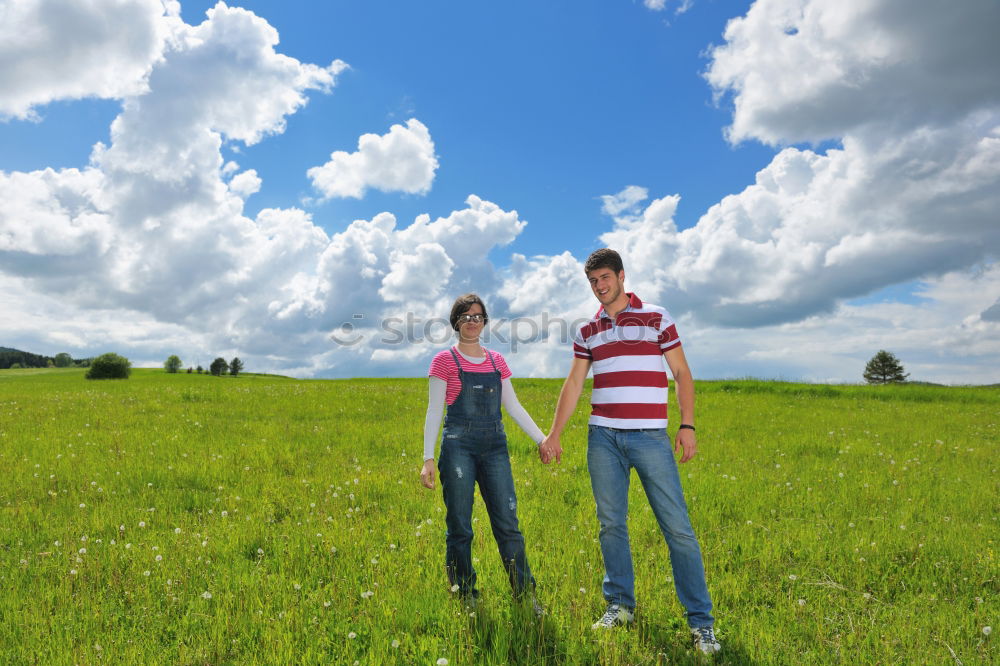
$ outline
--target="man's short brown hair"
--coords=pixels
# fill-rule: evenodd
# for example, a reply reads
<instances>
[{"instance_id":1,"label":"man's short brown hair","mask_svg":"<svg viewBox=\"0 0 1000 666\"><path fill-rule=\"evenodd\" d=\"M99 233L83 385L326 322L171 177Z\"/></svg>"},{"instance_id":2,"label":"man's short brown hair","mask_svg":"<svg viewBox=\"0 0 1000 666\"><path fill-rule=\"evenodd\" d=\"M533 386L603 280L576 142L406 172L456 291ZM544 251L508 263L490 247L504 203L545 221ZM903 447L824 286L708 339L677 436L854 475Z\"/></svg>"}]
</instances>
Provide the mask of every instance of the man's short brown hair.
<instances>
[{"instance_id":1,"label":"man's short brown hair","mask_svg":"<svg viewBox=\"0 0 1000 666\"><path fill-rule=\"evenodd\" d=\"M616 275L624 270L622 260L619 254L615 251L609 248L602 248L591 253L585 264L585 274L589 275L590 272L601 268L607 268L612 270Z\"/></svg>"},{"instance_id":2,"label":"man's short brown hair","mask_svg":"<svg viewBox=\"0 0 1000 666\"><path fill-rule=\"evenodd\" d=\"M468 293L457 298L452 307L450 317L450 321L451 325L454 330L459 330L458 320L460 316L468 311L473 304L479 304L482 309L484 320L484 324L489 320L486 307L480 297L474 293Z\"/></svg>"}]
</instances>

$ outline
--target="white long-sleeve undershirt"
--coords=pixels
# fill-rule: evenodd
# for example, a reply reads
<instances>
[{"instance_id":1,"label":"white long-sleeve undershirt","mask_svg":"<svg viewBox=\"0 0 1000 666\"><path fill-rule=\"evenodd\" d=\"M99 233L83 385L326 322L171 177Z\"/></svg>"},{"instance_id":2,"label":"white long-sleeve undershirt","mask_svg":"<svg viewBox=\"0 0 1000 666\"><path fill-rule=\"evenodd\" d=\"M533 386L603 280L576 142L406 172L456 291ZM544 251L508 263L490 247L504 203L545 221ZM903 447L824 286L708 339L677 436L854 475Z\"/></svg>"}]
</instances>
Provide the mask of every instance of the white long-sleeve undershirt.
<instances>
[{"instance_id":1,"label":"white long-sleeve undershirt","mask_svg":"<svg viewBox=\"0 0 1000 666\"><path fill-rule=\"evenodd\" d=\"M437 377L430 377L428 388L428 405L425 418L424 435L424 460L435 458L435 450L442 419L447 387L447 382ZM520 403L509 378L502 380L501 403L503 407L519 427L538 445L543 441L544 435Z\"/></svg>"}]
</instances>

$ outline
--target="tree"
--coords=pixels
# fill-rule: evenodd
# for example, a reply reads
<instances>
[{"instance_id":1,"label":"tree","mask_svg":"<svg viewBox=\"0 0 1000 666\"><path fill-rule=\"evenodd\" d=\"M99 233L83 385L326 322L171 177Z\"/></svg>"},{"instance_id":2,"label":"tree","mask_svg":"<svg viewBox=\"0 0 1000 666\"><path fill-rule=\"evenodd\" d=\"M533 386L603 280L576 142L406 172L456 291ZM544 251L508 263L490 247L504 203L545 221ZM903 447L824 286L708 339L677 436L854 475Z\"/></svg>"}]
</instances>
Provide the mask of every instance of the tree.
<instances>
[{"instance_id":1,"label":"tree","mask_svg":"<svg viewBox=\"0 0 1000 666\"><path fill-rule=\"evenodd\" d=\"M198 365L196 369L196 371L198 374L202 374L204 371L203 367L200 365Z\"/></svg>"},{"instance_id":2,"label":"tree","mask_svg":"<svg viewBox=\"0 0 1000 666\"><path fill-rule=\"evenodd\" d=\"M238 357L234 357L229 365L229 371L232 376L236 376L243 370L244 364Z\"/></svg>"},{"instance_id":3,"label":"tree","mask_svg":"<svg viewBox=\"0 0 1000 666\"><path fill-rule=\"evenodd\" d=\"M180 358L176 355L171 355L164 363L164 367L167 373L177 373L182 366L182 362Z\"/></svg>"},{"instance_id":4,"label":"tree","mask_svg":"<svg viewBox=\"0 0 1000 666\"><path fill-rule=\"evenodd\" d=\"M884 350L879 350L866 365L863 375L864 379L870 384L880 384L904 382L910 373L904 373L904 368L898 359L891 353Z\"/></svg>"},{"instance_id":5,"label":"tree","mask_svg":"<svg viewBox=\"0 0 1000 666\"><path fill-rule=\"evenodd\" d=\"M88 379L127 379L131 371L131 362L126 358L114 353L106 353L96 358L91 362L90 367L85 376Z\"/></svg>"},{"instance_id":6,"label":"tree","mask_svg":"<svg viewBox=\"0 0 1000 666\"><path fill-rule=\"evenodd\" d=\"M187 374L192 374L193 372L193 368L189 366L187 369Z\"/></svg>"},{"instance_id":7,"label":"tree","mask_svg":"<svg viewBox=\"0 0 1000 666\"><path fill-rule=\"evenodd\" d=\"M222 358L218 356L211 364L209 369L212 375L218 376L226 373L228 367L228 363Z\"/></svg>"},{"instance_id":8,"label":"tree","mask_svg":"<svg viewBox=\"0 0 1000 666\"><path fill-rule=\"evenodd\" d=\"M69 353L62 352L57 354L54 358L54 363L56 367L69 367L73 364L73 360Z\"/></svg>"}]
</instances>

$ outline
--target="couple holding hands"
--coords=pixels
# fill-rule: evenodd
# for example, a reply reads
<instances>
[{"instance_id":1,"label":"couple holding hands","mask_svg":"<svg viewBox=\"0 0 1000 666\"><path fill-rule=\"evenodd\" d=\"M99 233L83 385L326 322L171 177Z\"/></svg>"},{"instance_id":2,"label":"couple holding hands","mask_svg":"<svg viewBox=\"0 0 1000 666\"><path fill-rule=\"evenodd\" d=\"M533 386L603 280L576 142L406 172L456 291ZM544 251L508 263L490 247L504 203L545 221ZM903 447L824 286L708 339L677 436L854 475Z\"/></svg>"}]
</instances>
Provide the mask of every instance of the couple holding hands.
<instances>
[{"instance_id":1,"label":"couple holding hands","mask_svg":"<svg viewBox=\"0 0 1000 666\"><path fill-rule=\"evenodd\" d=\"M624 289L624 267L616 251L604 248L591 254L584 267L588 281L601 306L596 315L574 332L572 365L559 397L550 431L545 437L518 401L510 380L512 374L502 356L481 346L478 339L488 320L485 304L474 293L457 298L449 320L458 334L458 344L435 355L429 370L429 400L424 429L423 485L433 490L435 479L435 447L443 409L447 404L438 468L446 509L446 569L450 582L468 606L474 607L478 594L471 553L474 486L478 482L497 545L516 597L528 596L536 614L542 615L516 514L516 498L500 405L538 446L544 464L561 460L560 434L576 408L587 374L593 369L592 410L588 427L587 463L600 526L599 537L605 568L602 590L608 607L592 628L604 630L634 622L634 575L627 525L628 495L631 471L635 468L669 550L675 588L686 615L696 649L708 654L719 652L700 548L690 522L667 427L667 376L663 366L664 358L674 379L681 419L674 446L684 463L695 456L694 385L674 323L664 308L646 303Z\"/></svg>"}]
</instances>

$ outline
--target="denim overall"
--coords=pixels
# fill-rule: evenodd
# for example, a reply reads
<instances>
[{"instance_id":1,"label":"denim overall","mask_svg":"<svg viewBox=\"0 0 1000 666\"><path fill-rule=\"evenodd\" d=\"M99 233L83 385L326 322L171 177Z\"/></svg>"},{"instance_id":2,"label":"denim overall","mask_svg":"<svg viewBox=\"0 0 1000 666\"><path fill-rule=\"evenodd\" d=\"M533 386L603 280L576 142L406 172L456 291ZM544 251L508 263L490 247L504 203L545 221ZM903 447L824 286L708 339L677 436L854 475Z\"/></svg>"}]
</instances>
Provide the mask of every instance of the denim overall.
<instances>
[{"instance_id":1,"label":"denim overall","mask_svg":"<svg viewBox=\"0 0 1000 666\"><path fill-rule=\"evenodd\" d=\"M475 484L479 484L480 494L485 504L499 552L515 595L535 586L525 554L524 540L518 526L515 491L501 414L501 375L490 353L485 352L493 368L493 373L464 373L458 355L450 349L459 373L462 389L454 402L447 407L438 467L446 509L446 568L450 584L459 586L459 595L478 597L476 572L472 565L471 546L473 537L472 514Z\"/></svg>"}]
</instances>

